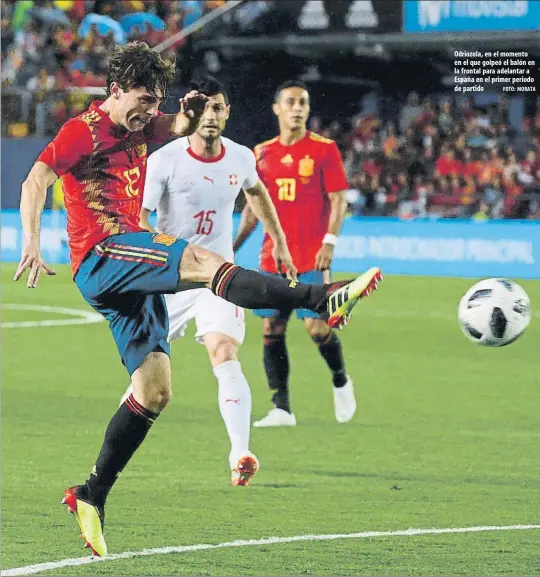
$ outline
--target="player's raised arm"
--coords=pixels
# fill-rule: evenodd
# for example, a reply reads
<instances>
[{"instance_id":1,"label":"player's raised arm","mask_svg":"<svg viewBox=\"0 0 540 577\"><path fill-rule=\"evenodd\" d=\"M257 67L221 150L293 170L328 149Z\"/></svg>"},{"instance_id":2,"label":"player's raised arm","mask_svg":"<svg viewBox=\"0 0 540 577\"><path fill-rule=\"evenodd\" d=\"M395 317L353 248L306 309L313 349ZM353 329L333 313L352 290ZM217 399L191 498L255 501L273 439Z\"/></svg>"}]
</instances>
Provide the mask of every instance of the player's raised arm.
<instances>
[{"instance_id":1,"label":"player's raised arm","mask_svg":"<svg viewBox=\"0 0 540 577\"><path fill-rule=\"evenodd\" d=\"M255 217L262 222L265 229L272 239L274 246L274 257L278 266L278 271L282 266L291 278L296 279L297 275L297 270L293 262L287 243L286 238L278 217L276 210L269 193L266 187L261 180L258 180L255 186L245 189L246 197L248 203ZM249 215L246 215L246 225L249 224ZM243 230L238 232L245 234ZM238 233L237 241L240 236Z\"/></svg>"},{"instance_id":2,"label":"player's raised arm","mask_svg":"<svg viewBox=\"0 0 540 577\"><path fill-rule=\"evenodd\" d=\"M153 120L154 125L153 128L154 135L157 140L165 140L171 137L178 137L189 136L195 132L198 127L205 109L208 97L193 89L180 100L180 109L178 113L174 114L161 114Z\"/></svg>"},{"instance_id":3,"label":"player's raised arm","mask_svg":"<svg viewBox=\"0 0 540 577\"><path fill-rule=\"evenodd\" d=\"M329 269L334 255L334 248L337 243L339 235L346 212L347 205L345 195L348 184L341 156L336 144L332 143L329 148L324 161L323 168L323 179L324 185L329 197L331 207L327 232L323 238L323 242L316 256L316 260L315 265L316 269L324 271Z\"/></svg>"}]
</instances>

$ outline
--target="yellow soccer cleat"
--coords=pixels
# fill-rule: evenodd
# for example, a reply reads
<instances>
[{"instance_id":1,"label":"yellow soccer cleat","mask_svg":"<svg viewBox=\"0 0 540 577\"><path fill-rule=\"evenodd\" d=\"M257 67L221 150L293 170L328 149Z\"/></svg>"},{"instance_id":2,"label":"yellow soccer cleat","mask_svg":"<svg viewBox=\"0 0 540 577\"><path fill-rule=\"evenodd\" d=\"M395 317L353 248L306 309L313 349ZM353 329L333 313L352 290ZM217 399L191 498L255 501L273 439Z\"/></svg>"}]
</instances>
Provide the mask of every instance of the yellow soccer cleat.
<instances>
[{"instance_id":1,"label":"yellow soccer cleat","mask_svg":"<svg viewBox=\"0 0 540 577\"><path fill-rule=\"evenodd\" d=\"M65 492L61 503L67 505L68 511L74 515L79 525L82 534L81 537L85 542L84 548L88 548L92 550L92 555L102 557L108 555L107 546L103 535L104 513L103 509L86 501L81 498L85 486L80 485L69 488Z\"/></svg>"},{"instance_id":2,"label":"yellow soccer cleat","mask_svg":"<svg viewBox=\"0 0 540 577\"><path fill-rule=\"evenodd\" d=\"M332 328L341 328L346 325L351 315L352 310L359 300L368 296L375 290L377 290L378 284L383 278L381 269L378 267L373 267L352 281L346 281L336 282L329 285L327 296L327 308L328 318L327 323Z\"/></svg>"},{"instance_id":3,"label":"yellow soccer cleat","mask_svg":"<svg viewBox=\"0 0 540 577\"><path fill-rule=\"evenodd\" d=\"M257 458L252 454L248 454L241 457L238 461L236 467L232 470L231 479L231 484L234 486L248 486L250 482L259 469L259 464Z\"/></svg>"}]
</instances>

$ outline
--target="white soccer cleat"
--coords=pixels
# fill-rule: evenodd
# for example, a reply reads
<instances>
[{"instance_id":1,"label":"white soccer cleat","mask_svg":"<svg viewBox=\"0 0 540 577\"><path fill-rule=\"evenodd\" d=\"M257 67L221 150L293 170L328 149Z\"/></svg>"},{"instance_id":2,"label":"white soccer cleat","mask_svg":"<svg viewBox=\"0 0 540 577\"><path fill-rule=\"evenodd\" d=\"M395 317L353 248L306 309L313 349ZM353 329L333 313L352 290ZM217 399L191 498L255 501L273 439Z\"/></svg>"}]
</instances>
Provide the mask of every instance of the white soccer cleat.
<instances>
[{"instance_id":1,"label":"white soccer cleat","mask_svg":"<svg viewBox=\"0 0 540 577\"><path fill-rule=\"evenodd\" d=\"M255 427L268 427L291 426L296 426L296 419L294 414L288 412L282 409L274 408L262 419L254 422L253 425Z\"/></svg>"},{"instance_id":2,"label":"white soccer cleat","mask_svg":"<svg viewBox=\"0 0 540 577\"><path fill-rule=\"evenodd\" d=\"M133 393L133 386L131 383L125 393L121 399L120 404L120 406L125 403L126 399Z\"/></svg>"},{"instance_id":3,"label":"white soccer cleat","mask_svg":"<svg viewBox=\"0 0 540 577\"><path fill-rule=\"evenodd\" d=\"M355 413L357 408L357 404L354 392L353 383L349 376L347 376L347 383L342 387L333 387L335 415L336 419L339 423L345 423L351 420Z\"/></svg>"}]
</instances>

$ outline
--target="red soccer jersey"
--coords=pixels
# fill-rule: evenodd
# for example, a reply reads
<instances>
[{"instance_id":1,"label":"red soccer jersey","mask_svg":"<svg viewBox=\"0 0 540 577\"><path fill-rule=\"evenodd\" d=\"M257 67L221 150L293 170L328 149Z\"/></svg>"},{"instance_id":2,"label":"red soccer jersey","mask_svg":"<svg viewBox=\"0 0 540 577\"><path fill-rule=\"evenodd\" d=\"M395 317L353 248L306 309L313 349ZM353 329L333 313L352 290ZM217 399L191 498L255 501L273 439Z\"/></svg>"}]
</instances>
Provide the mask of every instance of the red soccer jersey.
<instances>
[{"instance_id":1,"label":"red soccer jersey","mask_svg":"<svg viewBox=\"0 0 540 577\"><path fill-rule=\"evenodd\" d=\"M255 146L255 152L259 176L268 189L274 203L294 261L299 273L315 269L315 259L328 228L330 211L329 194L348 189L348 184L341 156L335 142L308 131L303 139L289 146L281 144L278 137ZM260 261L261 269L267 272L277 272L275 262L272 256L273 242L266 232L261 250Z\"/></svg>"},{"instance_id":2,"label":"red soccer jersey","mask_svg":"<svg viewBox=\"0 0 540 577\"><path fill-rule=\"evenodd\" d=\"M138 226L146 171L147 151L147 141L156 140L154 133L154 119L147 125L144 131L130 132L113 123L107 114L98 107L103 103L95 100L88 110L64 124L54 139L41 153L38 160L44 162L61 178L67 215L67 229L72 271L74 277L88 252L103 239L112 235L143 230Z\"/></svg>"}]
</instances>

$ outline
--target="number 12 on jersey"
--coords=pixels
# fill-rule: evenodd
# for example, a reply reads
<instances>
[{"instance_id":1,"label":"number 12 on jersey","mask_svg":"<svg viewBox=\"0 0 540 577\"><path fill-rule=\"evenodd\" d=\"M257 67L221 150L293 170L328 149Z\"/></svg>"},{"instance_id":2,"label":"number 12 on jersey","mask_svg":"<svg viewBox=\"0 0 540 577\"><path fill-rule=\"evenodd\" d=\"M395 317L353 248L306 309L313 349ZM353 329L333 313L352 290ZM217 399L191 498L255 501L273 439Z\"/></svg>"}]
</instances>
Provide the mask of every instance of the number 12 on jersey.
<instances>
[{"instance_id":1,"label":"number 12 on jersey","mask_svg":"<svg viewBox=\"0 0 540 577\"><path fill-rule=\"evenodd\" d=\"M213 229L214 223L211 217L216 214L216 210L211 209L207 211L201 210L192 217L199 220L197 228L196 234L205 235L210 235Z\"/></svg>"},{"instance_id":2,"label":"number 12 on jersey","mask_svg":"<svg viewBox=\"0 0 540 577\"><path fill-rule=\"evenodd\" d=\"M279 178L275 180L278 187L278 199L281 201L288 201L292 202L296 200L296 180L292 178Z\"/></svg>"},{"instance_id":3,"label":"number 12 on jersey","mask_svg":"<svg viewBox=\"0 0 540 577\"><path fill-rule=\"evenodd\" d=\"M125 188L126 193L128 197L134 197L139 195L140 189L138 181L141 175L139 167L135 167L124 172L123 174L127 181Z\"/></svg>"}]
</instances>

